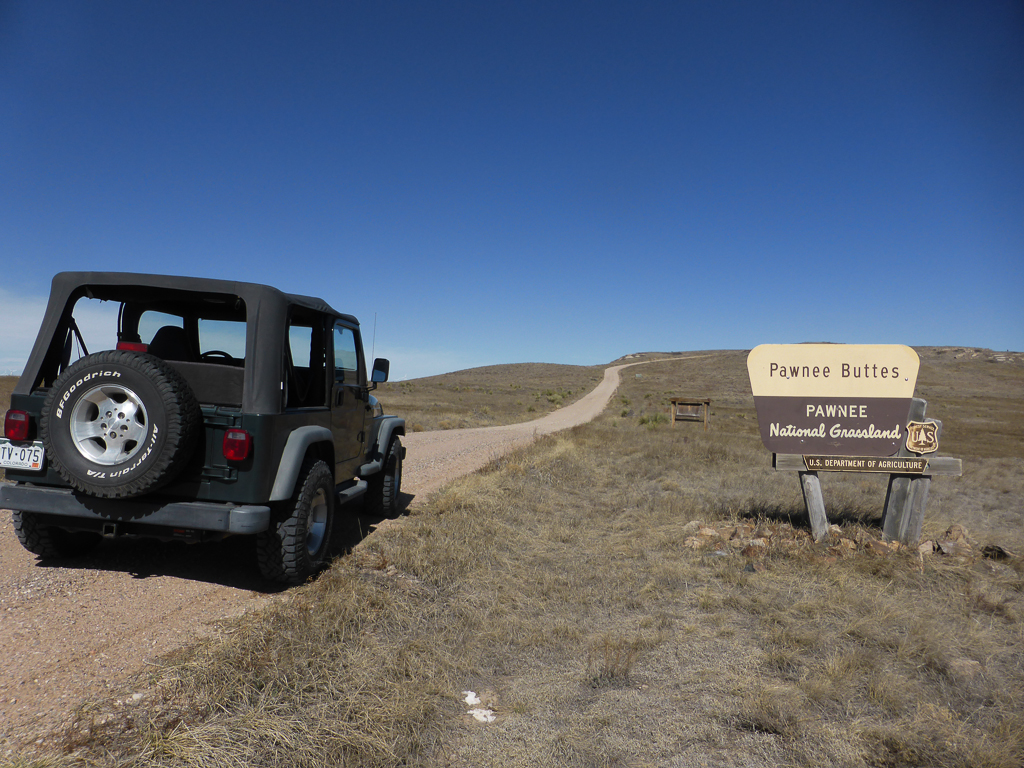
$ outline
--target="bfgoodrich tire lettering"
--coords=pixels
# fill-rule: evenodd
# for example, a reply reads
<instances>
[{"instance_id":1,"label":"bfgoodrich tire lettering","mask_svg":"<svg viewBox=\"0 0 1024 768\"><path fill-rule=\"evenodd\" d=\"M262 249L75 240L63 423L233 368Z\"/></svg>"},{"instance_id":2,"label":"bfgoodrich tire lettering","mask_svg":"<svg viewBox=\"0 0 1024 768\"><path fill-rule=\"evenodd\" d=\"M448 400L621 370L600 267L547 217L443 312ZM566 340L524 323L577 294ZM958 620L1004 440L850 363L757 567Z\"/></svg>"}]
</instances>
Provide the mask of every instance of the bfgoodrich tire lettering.
<instances>
[{"instance_id":1,"label":"bfgoodrich tire lettering","mask_svg":"<svg viewBox=\"0 0 1024 768\"><path fill-rule=\"evenodd\" d=\"M127 498L153 491L173 479L192 456L201 430L201 413L195 397L182 377L164 361L149 355L120 351L108 351L86 356L63 371L49 391L43 408L40 430L50 464L74 489L101 498Z\"/></svg>"}]
</instances>

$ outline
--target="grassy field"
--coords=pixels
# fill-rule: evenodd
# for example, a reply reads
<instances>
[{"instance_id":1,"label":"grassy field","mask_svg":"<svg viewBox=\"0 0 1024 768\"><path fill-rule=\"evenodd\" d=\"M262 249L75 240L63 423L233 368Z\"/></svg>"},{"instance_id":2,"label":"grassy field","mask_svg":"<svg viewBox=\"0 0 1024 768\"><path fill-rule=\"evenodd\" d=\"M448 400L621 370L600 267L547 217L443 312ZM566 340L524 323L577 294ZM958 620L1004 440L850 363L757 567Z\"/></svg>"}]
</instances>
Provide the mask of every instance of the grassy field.
<instances>
[{"instance_id":1,"label":"grassy field","mask_svg":"<svg viewBox=\"0 0 1024 768\"><path fill-rule=\"evenodd\" d=\"M603 366L589 367L535 363L529 364L489 366L407 381L386 383L379 386L376 394L388 412L404 416L410 431L438 430L509 424L532 420L578 399L594 388L603 376Z\"/></svg>"},{"instance_id":2,"label":"grassy field","mask_svg":"<svg viewBox=\"0 0 1024 768\"><path fill-rule=\"evenodd\" d=\"M372 533L317 580L258 614L226 626L219 637L182 650L112 701L85 702L73 723L35 755L16 758L12 765L301 766L970 766L999 768L1024 765L1024 512L1024 361L1001 362L988 352L924 349L918 391L945 426L940 454L964 459L964 477L934 479L924 529L925 539L946 543L953 554L889 548L878 540L885 478L830 474L821 479L834 532L821 544L812 543L795 475L774 472L758 437L743 352L722 352L709 359L660 362L629 370L611 406L596 422L537 442L444 489L399 522ZM712 397L712 430L666 423L667 399L676 394ZM475 691L496 719L485 724L467 714L466 691Z\"/></svg>"}]
</instances>

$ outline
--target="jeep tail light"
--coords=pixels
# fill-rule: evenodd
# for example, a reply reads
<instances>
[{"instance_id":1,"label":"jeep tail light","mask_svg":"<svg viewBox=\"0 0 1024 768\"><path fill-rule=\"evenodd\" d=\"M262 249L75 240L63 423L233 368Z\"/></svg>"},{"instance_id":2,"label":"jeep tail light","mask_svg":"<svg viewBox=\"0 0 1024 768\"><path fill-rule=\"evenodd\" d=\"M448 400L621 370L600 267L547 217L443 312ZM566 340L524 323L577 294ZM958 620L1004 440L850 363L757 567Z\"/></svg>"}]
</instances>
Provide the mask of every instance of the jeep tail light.
<instances>
[{"instance_id":1,"label":"jeep tail light","mask_svg":"<svg viewBox=\"0 0 1024 768\"><path fill-rule=\"evenodd\" d=\"M148 344L139 342L122 341L118 341L116 345L116 349L122 351L139 352L144 353L148 351Z\"/></svg>"},{"instance_id":2,"label":"jeep tail light","mask_svg":"<svg viewBox=\"0 0 1024 768\"><path fill-rule=\"evenodd\" d=\"M30 418L28 413L24 411L11 409L7 411L4 423L4 436L8 439L14 441L24 441L29 439L30 425Z\"/></svg>"},{"instance_id":3,"label":"jeep tail light","mask_svg":"<svg viewBox=\"0 0 1024 768\"><path fill-rule=\"evenodd\" d=\"M230 461L244 461L248 456L252 447L252 437L246 430L240 429L229 429L224 434L222 450L225 458Z\"/></svg>"}]
</instances>

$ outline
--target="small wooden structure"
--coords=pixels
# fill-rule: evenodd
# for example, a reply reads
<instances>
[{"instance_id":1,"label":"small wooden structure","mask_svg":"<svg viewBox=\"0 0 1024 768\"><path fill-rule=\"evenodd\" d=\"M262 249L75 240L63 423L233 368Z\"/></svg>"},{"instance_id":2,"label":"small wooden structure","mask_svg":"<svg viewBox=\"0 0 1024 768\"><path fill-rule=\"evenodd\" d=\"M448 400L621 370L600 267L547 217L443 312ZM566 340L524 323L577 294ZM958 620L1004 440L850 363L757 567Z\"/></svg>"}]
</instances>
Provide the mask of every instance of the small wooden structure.
<instances>
[{"instance_id":1,"label":"small wooden structure","mask_svg":"<svg viewBox=\"0 0 1024 768\"><path fill-rule=\"evenodd\" d=\"M704 431L708 432L708 426L711 400L707 398L671 398L671 408L672 423L674 427L677 421L704 421Z\"/></svg>"}]
</instances>

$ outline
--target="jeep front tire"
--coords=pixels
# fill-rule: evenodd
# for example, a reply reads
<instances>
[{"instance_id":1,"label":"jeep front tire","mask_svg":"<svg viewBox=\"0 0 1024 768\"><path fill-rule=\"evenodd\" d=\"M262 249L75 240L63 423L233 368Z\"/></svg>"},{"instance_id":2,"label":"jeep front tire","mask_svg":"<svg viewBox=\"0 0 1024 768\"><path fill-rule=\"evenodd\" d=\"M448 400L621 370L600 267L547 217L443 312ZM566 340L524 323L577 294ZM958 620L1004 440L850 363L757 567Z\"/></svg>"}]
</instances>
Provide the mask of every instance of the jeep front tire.
<instances>
[{"instance_id":1,"label":"jeep front tire","mask_svg":"<svg viewBox=\"0 0 1024 768\"><path fill-rule=\"evenodd\" d=\"M368 479L368 485L366 507L368 513L379 517L394 518L398 516L400 511L399 500L401 486L403 455L401 443L398 436L393 436L390 441L384 458L382 470Z\"/></svg>"}]
</instances>

